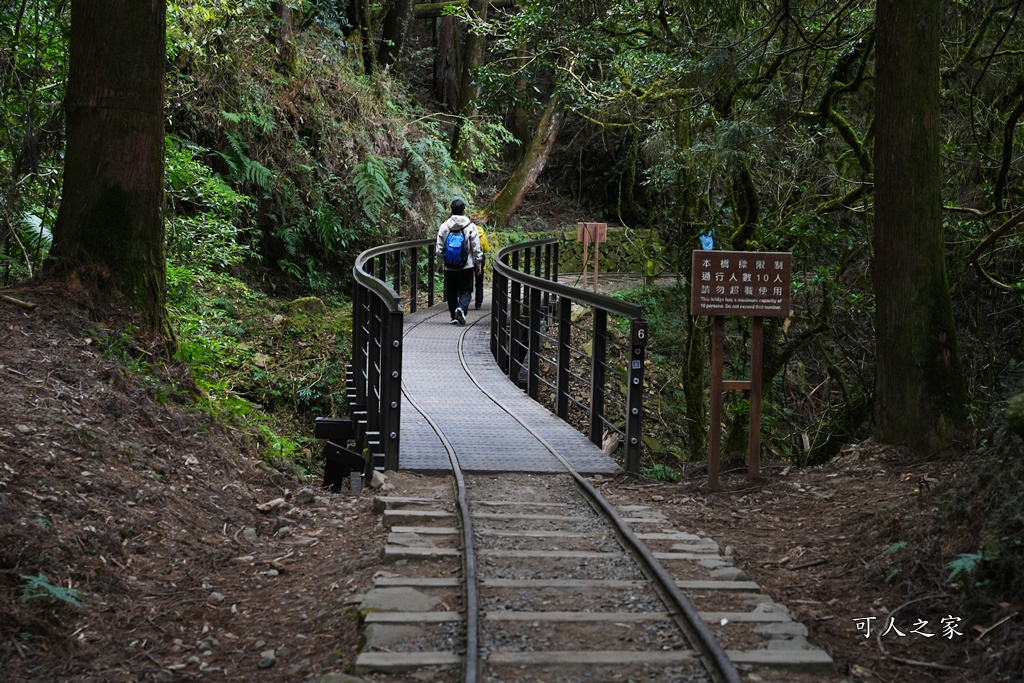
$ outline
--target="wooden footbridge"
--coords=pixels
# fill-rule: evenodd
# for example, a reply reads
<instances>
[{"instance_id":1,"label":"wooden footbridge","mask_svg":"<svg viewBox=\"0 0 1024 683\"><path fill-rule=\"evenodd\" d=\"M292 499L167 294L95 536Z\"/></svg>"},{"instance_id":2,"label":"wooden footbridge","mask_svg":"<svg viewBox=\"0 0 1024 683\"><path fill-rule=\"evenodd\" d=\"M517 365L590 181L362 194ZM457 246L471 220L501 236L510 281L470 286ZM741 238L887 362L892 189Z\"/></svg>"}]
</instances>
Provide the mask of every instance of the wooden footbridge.
<instances>
[{"instance_id":1,"label":"wooden footbridge","mask_svg":"<svg viewBox=\"0 0 1024 683\"><path fill-rule=\"evenodd\" d=\"M352 360L347 375L350 419L318 419L317 435L328 440L326 483L335 487L351 471L393 470L448 471L452 466L438 432L449 434L464 469L471 471L557 471L558 465L533 439L524 438L521 424L525 422L558 448L579 471L588 473L639 472L642 440L644 357L647 328L641 307L559 282L559 240L551 238L504 247L493 261L493 284L484 307L469 313L466 327L451 325L446 305L435 305L437 285L433 240L418 240L370 249L359 256L354 267ZM484 390L501 395L500 405L480 398Z\"/></svg>"}]
</instances>

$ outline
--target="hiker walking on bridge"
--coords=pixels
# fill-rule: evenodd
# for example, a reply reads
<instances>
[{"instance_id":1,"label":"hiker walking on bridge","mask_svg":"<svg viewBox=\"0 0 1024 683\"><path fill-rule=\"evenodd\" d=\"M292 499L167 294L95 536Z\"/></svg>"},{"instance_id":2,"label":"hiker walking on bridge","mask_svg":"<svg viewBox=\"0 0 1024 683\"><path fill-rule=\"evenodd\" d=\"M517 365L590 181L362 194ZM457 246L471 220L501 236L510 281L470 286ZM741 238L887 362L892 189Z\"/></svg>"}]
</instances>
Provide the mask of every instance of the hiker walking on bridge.
<instances>
[{"instance_id":1,"label":"hiker walking on bridge","mask_svg":"<svg viewBox=\"0 0 1024 683\"><path fill-rule=\"evenodd\" d=\"M444 270L444 284L445 296L451 316L451 324L464 325L472 296L475 282L474 274L482 272L484 258L477 227L465 214L465 203L460 199L455 199L451 204L452 215L439 227L436 240L436 253Z\"/></svg>"}]
</instances>

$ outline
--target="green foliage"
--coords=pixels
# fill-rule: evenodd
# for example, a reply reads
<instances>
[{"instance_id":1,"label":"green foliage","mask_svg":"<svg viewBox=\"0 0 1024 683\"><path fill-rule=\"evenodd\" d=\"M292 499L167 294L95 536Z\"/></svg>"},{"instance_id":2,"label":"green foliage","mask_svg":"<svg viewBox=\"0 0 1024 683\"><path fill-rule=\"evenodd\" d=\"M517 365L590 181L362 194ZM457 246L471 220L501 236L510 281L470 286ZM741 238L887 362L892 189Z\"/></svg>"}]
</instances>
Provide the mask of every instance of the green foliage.
<instances>
[{"instance_id":1,"label":"green foliage","mask_svg":"<svg viewBox=\"0 0 1024 683\"><path fill-rule=\"evenodd\" d=\"M259 162L249 158L243 148L243 144L236 133L226 132L226 137L228 144L227 149L216 153L225 161L230 171L229 179L240 185L250 184L261 190L267 190L271 188L273 179L273 173Z\"/></svg>"},{"instance_id":2,"label":"green foliage","mask_svg":"<svg viewBox=\"0 0 1024 683\"><path fill-rule=\"evenodd\" d=\"M951 497L945 490L931 494L938 498L946 493L944 514L936 523L936 536L953 540L955 544L943 558L946 570L945 582L958 586L972 595L1013 602L1024 600L1024 578L1019 569L1024 559L1024 492L1019 483L1024 479L1024 461L1020 456L1020 438L1003 426L990 430L971 456L971 466Z\"/></svg>"},{"instance_id":3,"label":"green foliage","mask_svg":"<svg viewBox=\"0 0 1024 683\"><path fill-rule=\"evenodd\" d=\"M981 552L965 553L961 554L955 559L947 564L946 566L949 571L946 582L951 584L958 580L963 582L971 575L975 573L982 561L986 559L985 554Z\"/></svg>"},{"instance_id":4,"label":"green foliage","mask_svg":"<svg viewBox=\"0 0 1024 683\"><path fill-rule=\"evenodd\" d=\"M485 173L498 168L495 162L506 147L510 145L519 144L516 139L497 118L486 117L477 119L463 118L460 130L460 144L471 151L466 165L470 171L476 173Z\"/></svg>"},{"instance_id":5,"label":"green foliage","mask_svg":"<svg viewBox=\"0 0 1024 683\"><path fill-rule=\"evenodd\" d=\"M907 543L904 541L898 541L885 548L882 552L883 555L886 555L894 553L907 547Z\"/></svg>"},{"instance_id":6,"label":"green foliage","mask_svg":"<svg viewBox=\"0 0 1024 683\"><path fill-rule=\"evenodd\" d=\"M166 145L167 152L165 177L167 187L166 198L170 209L166 223L167 257L172 263L189 265L200 270L224 269L254 257L251 248L243 242L245 222L253 200L234 190L196 158L197 147L170 135Z\"/></svg>"},{"instance_id":7,"label":"green foliage","mask_svg":"<svg viewBox=\"0 0 1024 683\"><path fill-rule=\"evenodd\" d=\"M181 266L168 267L168 303L179 340L179 359L187 364L202 395L199 408L235 424L251 436L264 459L302 474L313 468L313 444L309 428L316 416L341 414L345 408L345 370L351 326L349 305L343 301L330 301L326 314L314 316L293 313L230 275Z\"/></svg>"},{"instance_id":8,"label":"green foliage","mask_svg":"<svg viewBox=\"0 0 1024 683\"><path fill-rule=\"evenodd\" d=\"M655 463L650 466L641 468L641 475L661 481L667 481L674 482L680 480L680 475L678 471L671 467L662 463Z\"/></svg>"},{"instance_id":9,"label":"green foliage","mask_svg":"<svg viewBox=\"0 0 1024 683\"><path fill-rule=\"evenodd\" d=\"M277 33L277 19L264 3L198 0L172 3L168 9L169 58L173 66L167 87L169 121L174 134L196 146L195 157L207 163L235 191L250 198L245 213L265 263L276 264L297 287L325 294L350 276L346 266L360 250L398 235L418 237L438 220L453 187L466 187L461 171L438 143L448 134L415 107L401 85L386 75L369 79L339 32L346 22L343 6L328 2L294 3L293 57L285 63L270 37ZM374 5L369 12L376 18L382 10Z\"/></svg>"},{"instance_id":10,"label":"green foliage","mask_svg":"<svg viewBox=\"0 0 1024 683\"><path fill-rule=\"evenodd\" d=\"M430 213L436 217L444 216L448 210L451 198L455 196L472 197L475 193L475 187L461 165L451 157L449 146L436 121L428 120L420 120L419 125L422 135L406 138L403 143L404 158L403 165L408 173L408 185L410 193L414 196L423 196L423 204L433 209Z\"/></svg>"},{"instance_id":11,"label":"green foliage","mask_svg":"<svg viewBox=\"0 0 1024 683\"><path fill-rule=\"evenodd\" d=\"M69 4L27 0L19 3L8 3L0 13L0 189L0 287L31 277L40 268L49 248L49 237L58 205L62 168L63 137L62 133L64 92L68 66Z\"/></svg>"},{"instance_id":12,"label":"green foliage","mask_svg":"<svg viewBox=\"0 0 1024 683\"><path fill-rule=\"evenodd\" d=\"M37 599L43 599L81 609L83 595L81 591L68 587L54 586L45 574L39 573L33 576L20 575L21 579L25 582L22 588L21 602L26 602Z\"/></svg>"},{"instance_id":13,"label":"green foliage","mask_svg":"<svg viewBox=\"0 0 1024 683\"><path fill-rule=\"evenodd\" d=\"M389 158L381 158L370 153L364 160L354 167L354 183L357 194L361 202L363 212L375 224L381 220L381 213L386 203L395 198L395 192L393 188L396 178L398 166L397 160Z\"/></svg>"}]
</instances>

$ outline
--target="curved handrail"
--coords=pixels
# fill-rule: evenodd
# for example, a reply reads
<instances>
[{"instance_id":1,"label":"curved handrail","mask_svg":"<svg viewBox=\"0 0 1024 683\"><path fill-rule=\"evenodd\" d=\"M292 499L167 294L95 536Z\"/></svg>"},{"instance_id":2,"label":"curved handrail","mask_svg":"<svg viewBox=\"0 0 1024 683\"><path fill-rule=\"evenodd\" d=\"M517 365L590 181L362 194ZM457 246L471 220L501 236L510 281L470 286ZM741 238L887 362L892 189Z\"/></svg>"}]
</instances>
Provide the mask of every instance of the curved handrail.
<instances>
[{"instance_id":1,"label":"curved handrail","mask_svg":"<svg viewBox=\"0 0 1024 683\"><path fill-rule=\"evenodd\" d=\"M353 266L353 276L358 283L374 291L381 299L390 304L389 310L397 312L403 310L400 295L389 285L366 271L365 267L367 262L380 256L404 249L416 248L433 244L434 239L420 239L379 246L368 249L359 254Z\"/></svg>"},{"instance_id":2,"label":"curved handrail","mask_svg":"<svg viewBox=\"0 0 1024 683\"><path fill-rule=\"evenodd\" d=\"M588 413L588 436L592 443L603 449L606 430L624 437L626 471L639 474L642 439L641 430L647 326L642 306L558 282L559 238L546 238L506 246L499 250L493 265L491 337L491 353L501 370L526 391L531 398L541 401L541 387L546 385L553 393L553 405L548 407L560 418L568 421L572 404ZM627 319L630 324L630 351L623 368L610 368L607 363L609 314ZM593 312L592 342L587 352L572 346L573 327L571 302L590 306ZM573 370L573 357L587 357L590 368L589 378ZM570 388L574 384L589 387L589 398L582 402ZM556 348L556 358L545 358L542 351L547 344ZM606 409L606 399L623 393L624 399ZM608 374L626 377L624 391ZM541 363L554 371L554 381L542 370ZM525 252L524 269L520 271L520 252Z\"/></svg>"},{"instance_id":3,"label":"curved handrail","mask_svg":"<svg viewBox=\"0 0 1024 683\"><path fill-rule=\"evenodd\" d=\"M546 279L514 269L504 261L514 252L540 247L561 242L556 238L548 238L508 245L499 250L492 267L501 274L510 279L552 294L563 296L617 315L632 319L644 318L642 306L623 301L609 296Z\"/></svg>"},{"instance_id":4,"label":"curved handrail","mask_svg":"<svg viewBox=\"0 0 1024 683\"><path fill-rule=\"evenodd\" d=\"M419 249L426 246L428 257L428 305L432 305L434 296L434 240L421 239L373 247L360 253L353 266L353 294L352 355L346 378L349 409L356 427L355 432L360 450L367 454L366 473L378 468L398 470L399 466L403 321L405 310L400 292L404 279L409 283L409 308L415 312L417 304L417 288L420 280Z\"/></svg>"}]
</instances>

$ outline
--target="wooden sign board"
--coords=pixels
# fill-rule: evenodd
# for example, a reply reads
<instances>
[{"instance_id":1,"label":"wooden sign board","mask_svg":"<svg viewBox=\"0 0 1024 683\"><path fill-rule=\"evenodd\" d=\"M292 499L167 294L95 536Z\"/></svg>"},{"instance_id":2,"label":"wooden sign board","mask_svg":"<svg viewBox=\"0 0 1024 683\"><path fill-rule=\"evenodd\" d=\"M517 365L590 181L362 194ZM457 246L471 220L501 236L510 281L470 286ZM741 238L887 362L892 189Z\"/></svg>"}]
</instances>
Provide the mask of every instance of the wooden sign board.
<instances>
[{"instance_id":1,"label":"wooden sign board","mask_svg":"<svg viewBox=\"0 0 1024 683\"><path fill-rule=\"evenodd\" d=\"M606 242L607 228L607 223L593 223L581 222L577 224L577 241L587 243L597 243Z\"/></svg>"},{"instance_id":2,"label":"wooden sign board","mask_svg":"<svg viewBox=\"0 0 1024 683\"><path fill-rule=\"evenodd\" d=\"M692 255L691 315L719 316L786 317L790 314L791 271L792 253L786 252L696 251Z\"/></svg>"}]
</instances>

